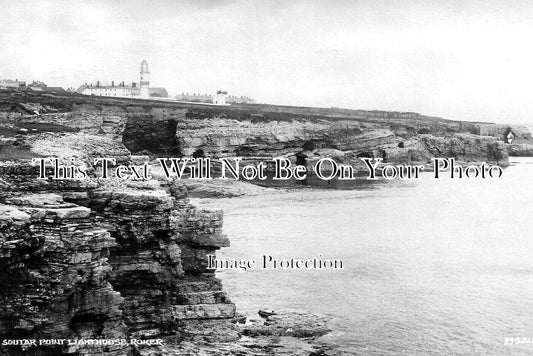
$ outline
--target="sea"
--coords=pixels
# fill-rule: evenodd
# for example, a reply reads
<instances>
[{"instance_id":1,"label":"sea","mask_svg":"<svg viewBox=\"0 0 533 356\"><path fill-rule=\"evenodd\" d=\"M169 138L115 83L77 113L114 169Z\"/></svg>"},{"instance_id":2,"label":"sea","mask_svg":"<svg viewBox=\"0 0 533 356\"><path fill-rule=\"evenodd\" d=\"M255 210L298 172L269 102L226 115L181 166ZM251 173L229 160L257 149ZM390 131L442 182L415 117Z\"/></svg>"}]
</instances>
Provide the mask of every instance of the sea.
<instances>
[{"instance_id":1,"label":"sea","mask_svg":"<svg viewBox=\"0 0 533 356\"><path fill-rule=\"evenodd\" d=\"M256 319L258 309L298 309L325 316L332 331L320 340L333 344L346 354L361 355L533 355L533 158L513 158L499 179L433 179L431 173L425 173L417 180L395 180L370 183L364 179L341 187L301 186L272 194L222 199L203 199L196 202L201 207L222 209L224 213L224 230L232 244L216 253L222 259L260 259L263 254L279 259L342 259L344 268L333 270L277 269L223 270L215 272L240 313Z\"/></svg>"}]
</instances>

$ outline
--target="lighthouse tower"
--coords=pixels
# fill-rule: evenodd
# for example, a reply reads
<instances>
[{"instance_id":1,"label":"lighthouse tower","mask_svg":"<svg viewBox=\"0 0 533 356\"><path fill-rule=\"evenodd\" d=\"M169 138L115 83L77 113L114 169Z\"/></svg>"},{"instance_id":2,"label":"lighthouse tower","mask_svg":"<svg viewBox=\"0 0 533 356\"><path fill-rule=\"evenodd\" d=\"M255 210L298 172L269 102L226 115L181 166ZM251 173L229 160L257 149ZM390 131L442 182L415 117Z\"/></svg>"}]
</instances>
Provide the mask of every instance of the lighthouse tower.
<instances>
[{"instance_id":1,"label":"lighthouse tower","mask_svg":"<svg viewBox=\"0 0 533 356\"><path fill-rule=\"evenodd\" d=\"M150 97L149 88L149 77L148 64L146 60L143 60L141 64L140 79L140 97L143 98L148 98Z\"/></svg>"}]
</instances>

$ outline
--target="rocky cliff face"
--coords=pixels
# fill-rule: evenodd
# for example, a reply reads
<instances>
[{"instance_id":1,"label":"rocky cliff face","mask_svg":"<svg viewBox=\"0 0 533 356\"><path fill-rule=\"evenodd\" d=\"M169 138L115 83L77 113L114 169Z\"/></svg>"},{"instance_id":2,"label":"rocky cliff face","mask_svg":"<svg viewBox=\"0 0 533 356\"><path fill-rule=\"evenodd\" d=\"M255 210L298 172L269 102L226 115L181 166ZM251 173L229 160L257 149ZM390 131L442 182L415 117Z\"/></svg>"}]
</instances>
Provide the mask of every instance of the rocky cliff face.
<instances>
[{"instance_id":1,"label":"rocky cliff face","mask_svg":"<svg viewBox=\"0 0 533 356\"><path fill-rule=\"evenodd\" d=\"M65 100L59 102L38 96L32 104L16 102L5 106L0 116L0 269L0 339L104 339L121 341L112 345L68 344L46 345L0 345L0 353L7 355L139 355L142 347L130 344L129 340L169 337L175 342L191 339L199 328L193 324L218 320L231 326L235 318L235 306L227 297L213 271L206 269L207 255L230 243L222 233L222 216L221 212L199 210L190 204L185 187L177 182L166 182L162 187L156 182L137 183L95 179L69 180L37 179L40 168L32 164L31 158L55 156L63 166L84 164L90 177L95 173L93 158L112 157L119 163L129 163L132 157L120 140L129 115L143 117L143 110L111 106L102 106ZM47 166L46 177L52 177L55 168ZM227 333L234 342L239 332Z\"/></svg>"},{"instance_id":2,"label":"rocky cliff face","mask_svg":"<svg viewBox=\"0 0 533 356\"><path fill-rule=\"evenodd\" d=\"M195 108L167 110L166 115L161 116L161 111L152 113L147 117L129 117L122 141L134 152L157 154L176 152L183 156L208 157L244 157L250 159L262 159L280 156L290 157L294 162L301 158L335 157L344 163L359 164L358 157L378 157L392 163L425 163L437 155L456 158L466 161L488 161L506 165L507 159L506 148L497 137L481 136L476 134L479 130L477 123L458 122L434 118L421 117L414 119L378 118L361 115L306 115L305 111L291 112L262 112L252 107L247 109L219 108ZM163 134L157 134L161 128L169 127L174 131L174 124L169 126L168 119L175 124L175 137L170 138L167 131ZM157 142L158 149L149 149L142 142Z\"/></svg>"},{"instance_id":3,"label":"rocky cliff face","mask_svg":"<svg viewBox=\"0 0 533 356\"><path fill-rule=\"evenodd\" d=\"M51 99L40 96L27 97L18 94L4 99L3 124L9 126L11 136L34 134L65 136L69 133L75 137L81 134L122 142L132 153L156 156L205 156L214 157L239 156L253 158L266 158L278 156L286 156L296 160L298 156L320 157L332 153L356 165L358 156L379 157L392 163L409 161L426 162L438 152L444 152L449 156L474 161L506 162L506 147L497 145L488 149L488 141L501 141L500 137L477 135L491 126L500 130L502 125L492 125L454 121L420 115L400 117L395 113L389 117L376 116L376 112L366 112L359 110L321 110L309 108L276 107L256 105L236 107L208 107L157 102L139 102L134 100L102 98L98 99L76 96ZM22 150L10 146L4 137L4 144L0 146L0 155ZM456 142L468 142L468 149L460 145L448 145L449 140ZM429 139L428 135L447 139ZM515 127L523 137L529 136ZM22 146L35 145L31 141ZM494 154L493 150L502 151Z\"/></svg>"},{"instance_id":4,"label":"rocky cliff face","mask_svg":"<svg viewBox=\"0 0 533 356\"><path fill-rule=\"evenodd\" d=\"M124 300L108 281L111 267L107 261L109 248L117 244L107 231L92 224L89 209L64 202L60 196L51 194L35 194L15 197L7 200L0 207L0 259L2 287L0 294L0 334L2 339L48 339L86 337L125 338L127 330L122 318L121 304ZM38 354L53 355L73 351L61 346L44 347L39 351L33 347L24 351L18 348L7 350L8 354ZM109 355L121 355L121 346L107 348ZM80 347L80 352L91 354L91 347Z\"/></svg>"},{"instance_id":5,"label":"rocky cliff face","mask_svg":"<svg viewBox=\"0 0 533 356\"><path fill-rule=\"evenodd\" d=\"M73 181L69 183L54 181L45 186L36 179L35 168L28 169L26 163L3 162L0 166L3 187L12 188L3 192L0 207L0 260L2 287L0 294L0 339L101 338L109 339L152 338L173 335L187 340L189 321L235 318L235 305L229 301L213 271L206 269L207 255L230 243L222 233L222 216L220 212L198 210L189 204L186 189L175 181L167 190L155 190L147 186L142 190L115 184ZM134 352L132 345L116 345L104 348L87 345L59 346L27 349L3 348L8 355L25 354L54 355L63 354L84 355L101 354L102 350L108 355L125 355Z\"/></svg>"},{"instance_id":6,"label":"rocky cliff face","mask_svg":"<svg viewBox=\"0 0 533 356\"><path fill-rule=\"evenodd\" d=\"M509 156L533 157L533 144L531 143L512 143L514 144L510 144L506 145Z\"/></svg>"},{"instance_id":7,"label":"rocky cliff face","mask_svg":"<svg viewBox=\"0 0 533 356\"><path fill-rule=\"evenodd\" d=\"M247 355L301 355L322 354L327 350L334 356L331 345L315 344L298 340L317 337L329 331L323 318L292 312L266 319L265 323L235 324L243 319L236 315L235 305L230 301L212 270L207 270L207 255L214 255L218 248L229 246L229 242L222 232L222 213L217 211L198 210L189 203L186 190L181 183L174 181L160 187L149 184L124 184L114 181L100 181L96 180L72 181L37 180L37 167L29 167L24 160L17 162L0 162L0 183L4 189L0 198L0 338L4 340L80 340L84 342L49 345L1 345L1 355L104 355L108 356L149 355L217 355L221 353ZM162 340L165 344L137 345L131 340ZM115 340L110 344L86 343L101 340Z\"/></svg>"},{"instance_id":8,"label":"rocky cliff face","mask_svg":"<svg viewBox=\"0 0 533 356\"><path fill-rule=\"evenodd\" d=\"M505 145L495 137L480 136L469 132L471 126L439 121L431 124L414 120L405 120L401 122L393 122L389 120L352 120L323 117L307 118L288 116L281 120L270 118L230 118L223 115L208 117L196 111L177 121L176 134L179 150L184 156L231 157L239 156L251 159L264 159L279 156L284 156L299 164L306 164L324 157L332 157L340 162L356 166L361 164L360 157L383 158L384 162L409 164L414 163L428 163L432 157L453 157L464 162L491 162L507 165L508 157Z\"/></svg>"},{"instance_id":9,"label":"rocky cliff face","mask_svg":"<svg viewBox=\"0 0 533 356\"><path fill-rule=\"evenodd\" d=\"M221 234L222 216L220 212L199 211L188 204L185 190L172 196L164 191L92 191L90 195L90 206L95 211L97 224L105 226L118 243L110 249L109 263L112 267L111 283L124 298L124 319L129 328L131 334L137 337L154 337L176 333L186 320L232 318L235 314L235 306L227 298L218 279L215 280L213 271L207 270L207 255L214 255L216 250L229 244L227 238Z\"/></svg>"}]
</instances>

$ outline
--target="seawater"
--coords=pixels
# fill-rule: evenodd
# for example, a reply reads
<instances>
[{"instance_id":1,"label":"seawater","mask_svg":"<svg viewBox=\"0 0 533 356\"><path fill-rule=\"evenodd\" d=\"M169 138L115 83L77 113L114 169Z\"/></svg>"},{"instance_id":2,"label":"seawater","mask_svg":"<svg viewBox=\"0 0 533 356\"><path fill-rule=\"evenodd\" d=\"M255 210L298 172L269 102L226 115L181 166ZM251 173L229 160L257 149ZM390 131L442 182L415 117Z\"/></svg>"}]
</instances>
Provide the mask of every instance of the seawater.
<instances>
[{"instance_id":1,"label":"seawater","mask_svg":"<svg viewBox=\"0 0 533 356\"><path fill-rule=\"evenodd\" d=\"M280 194L200 201L200 207L221 208L224 212L224 231L231 239L231 247L218 251L217 256L228 259L258 259L264 254L280 258L334 258L344 260L344 270L275 270L255 269L244 272L224 270L216 273L240 312L255 318L260 307L274 309L291 308L326 315L333 332L321 339L334 343L348 354L369 355L533 355L533 344L504 345L505 337L533 338L533 159L514 159L501 178L485 180L433 179L429 173L418 180L381 182L373 185L356 183L350 190L300 188Z\"/></svg>"}]
</instances>

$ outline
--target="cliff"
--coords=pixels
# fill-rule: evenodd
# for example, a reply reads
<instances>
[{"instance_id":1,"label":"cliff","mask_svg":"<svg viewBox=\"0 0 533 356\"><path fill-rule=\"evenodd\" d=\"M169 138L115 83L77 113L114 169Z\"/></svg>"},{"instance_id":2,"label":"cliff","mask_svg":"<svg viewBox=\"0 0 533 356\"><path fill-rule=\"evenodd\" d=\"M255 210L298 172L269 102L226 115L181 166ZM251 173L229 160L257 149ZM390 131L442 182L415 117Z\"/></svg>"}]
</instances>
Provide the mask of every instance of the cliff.
<instances>
[{"instance_id":1,"label":"cliff","mask_svg":"<svg viewBox=\"0 0 533 356\"><path fill-rule=\"evenodd\" d=\"M301 355L320 354L328 349L332 356L336 354L330 345L306 341L328 332L325 319L305 313L288 312L270 317L263 323L239 324L245 320L236 314L235 306L227 297L213 271L206 268L208 254L214 255L219 248L229 246L229 242L222 233L222 212L197 209L189 203L186 190L180 182L168 182L168 186L156 187L150 184L124 184L114 181L85 180L81 181L49 181L45 186L37 177L37 168L22 160L0 163L1 184L6 189L2 192L0 207L0 336L3 340L70 340L64 344L0 345L1 355L105 355L109 356L148 355L218 355L222 353L246 355ZM87 341L112 340L111 344L86 343Z\"/></svg>"},{"instance_id":2,"label":"cliff","mask_svg":"<svg viewBox=\"0 0 533 356\"><path fill-rule=\"evenodd\" d=\"M231 319L235 317L235 306L227 298L213 272L206 269L206 255L230 243L221 232L222 216L220 212L198 210L189 204L186 190L176 182L167 191L145 186L141 189L90 180L84 181L51 181L45 186L37 178L37 169L25 161L0 163L3 191L0 208L0 258L2 289L0 296L0 335L1 339L94 338L119 339L140 338L144 339L172 335L187 339L186 325L191 320ZM101 354L102 348L89 346L71 347L58 346L26 351L41 355L74 354ZM108 355L124 355L132 352L129 346L104 347ZM10 349L8 354L18 354L16 350Z\"/></svg>"},{"instance_id":3,"label":"cliff","mask_svg":"<svg viewBox=\"0 0 533 356\"><path fill-rule=\"evenodd\" d=\"M0 205L0 259L2 286L0 297L0 334L3 339L52 339L101 336L107 338L125 338L127 329L122 319L120 305L123 301L119 293L115 291L109 282L111 267L107 261L110 247L117 244L106 230L91 224L90 209L65 203L59 195L41 195L37 194L11 198L5 202L11 205ZM53 346L42 348L4 348L5 354L36 354L52 355L72 353L75 349L66 347ZM122 355L120 346L105 348L109 355ZM96 354L96 350L82 346L78 351L84 354Z\"/></svg>"},{"instance_id":4,"label":"cliff","mask_svg":"<svg viewBox=\"0 0 533 356\"><path fill-rule=\"evenodd\" d=\"M73 95L52 97L25 93L0 94L0 124L14 135L43 134L70 135L95 135L122 142L127 149L135 154L147 154L151 156L207 156L211 157L240 156L252 159L273 157L283 155L296 161L298 157L322 157L332 154L352 164L359 164L357 157L380 157L389 162L426 162L438 153L466 161L486 161L507 164L507 148L502 145L504 139L495 134L491 136L481 136L479 131L486 131L486 124L448 120L411 113L380 112L353 110L280 107L261 105L246 105L222 107L127 99L96 98ZM0 146L0 154L20 154L24 147L35 145L29 139L16 148L4 139L4 144ZM529 142L527 129L516 128L525 142ZM427 136L441 137L446 140L432 139ZM450 145L450 139L456 144Z\"/></svg>"},{"instance_id":5,"label":"cliff","mask_svg":"<svg viewBox=\"0 0 533 356\"><path fill-rule=\"evenodd\" d=\"M156 114L142 107L130 107L111 101L106 105L85 102L86 98L57 98L38 95L22 102L20 97L3 98L0 125L0 278L2 285L0 293L0 338L12 340L88 340L101 339L118 341L109 345L89 344L1 345L0 353L6 355L86 355L217 354L223 349L245 355L285 353L282 336L296 339L300 335L280 335L278 328L299 329L308 322L298 314L291 318L292 324L283 319L271 321L269 325L254 325L258 338L241 340L241 336L248 333L248 326L236 324L242 321L212 270L207 270L207 255L214 255L219 248L230 246L222 231L222 212L197 209L189 203L187 190L182 183L175 181L128 182L114 179L104 180L94 178L97 168L92 160L96 157L115 157L118 164L132 162L130 151L122 144L122 135L129 121ZM50 179L55 169L49 165L45 172L47 179L38 179L39 167L32 164L31 158L55 156L65 171L70 166L85 166L89 177L79 180ZM323 321L310 325L305 336L324 334L326 329ZM165 340L163 345L136 345L131 340ZM150 148L155 151L167 149L173 143L166 139ZM167 126L154 135L175 136L175 131L166 132ZM303 350L313 350L315 346L302 342Z\"/></svg>"}]
</instances>

